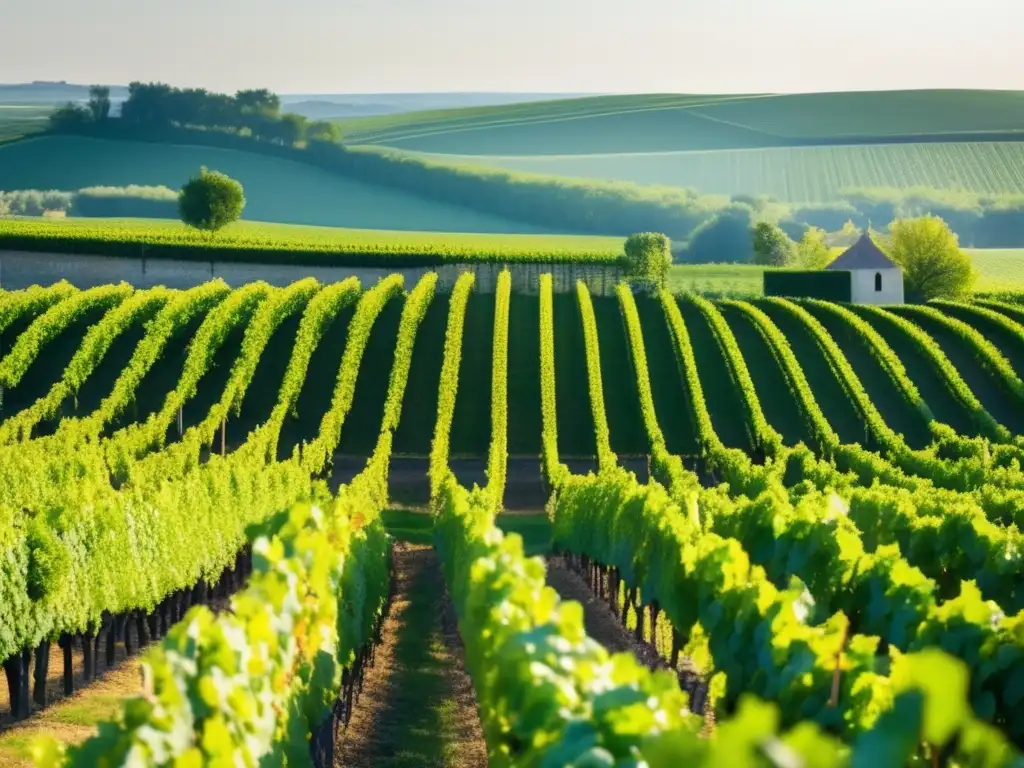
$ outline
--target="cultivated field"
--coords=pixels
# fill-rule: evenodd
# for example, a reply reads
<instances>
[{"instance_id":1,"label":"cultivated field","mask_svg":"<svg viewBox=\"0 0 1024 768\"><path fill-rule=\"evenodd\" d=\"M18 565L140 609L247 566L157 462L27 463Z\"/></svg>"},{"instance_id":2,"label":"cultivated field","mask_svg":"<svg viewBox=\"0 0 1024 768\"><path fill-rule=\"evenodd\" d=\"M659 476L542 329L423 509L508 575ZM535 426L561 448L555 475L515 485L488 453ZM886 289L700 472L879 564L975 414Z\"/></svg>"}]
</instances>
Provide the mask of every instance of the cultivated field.
<instances>
[{"instance_id":1,"label":"cultivated field","mask_svg":"<svg viewBox=\"0 0 1024 768\"><path fill-rule=\"evenodd\" d=\"M854 143L884 137L925 138L948 134L995 134L1020 132L1024 121L1024 93L991 91L896 91L740 96L666 95L610 96L462 110L405 113L401 115L339 121L351 143L372 143L423 151L469 154L525 155L659 151L729 147L777 146L791 140L802 142L843 139Z\"/></svg>"},{"instance_id":2,"label":"cultivated field","mask_svg":"<svg viewBox=\"0 0 1024 768\"><path fill-rule=\"evenodd\" d=\"M51 110L49 107L33 106L9 105L0 103L0 143L20 138L45 129L48 124L48 116Z\"/></svg>"},{"instance_id":3,"label":"cultivated field","mask_svg":"<svg viewBox=\"0 0 1024 768\"><path fill-rule=\"evenodd\" d=\"M904 188L919 186L984 193L1024 193L1024 143L1024 92L919 91L750 96L656 96L603 97L479 109L426 112L342 122L348 142L388 146L450 162L571 177L619 180L651 185L689 186L703 193L772 195L788 202L809 203L835 200L843 189L866 186Z\"/></svg>"},{"instance_id":4,"label":"cultivated field","mask_svg":"<svg viewBox=\"0 0 1024 768\"><path fill-rule=\"evenodd\" d=\"M745 765L1018 766L1024 739L1024 564L1019 527L1024 523L1024 311L995 302L884 309L771 299L717 301L661 295L592 297L583 285L557 295L543 276L538 296L512 293L507 272L494 294L479 294L467 272L450 293L438 293L435 274L407 286L397 274L376 284L298 282L286 288L211 282L185 292L112 285L81 292L66 284L1 294L0 512L5 516L0 575L0 651L14 721L53 702L47 687L93 689L95 675L149 642L147 691L100 730L53 728L50 733L80 747L41 751L40 765L92 765L157 743L165 761L206 762L219 749L248 762L379 765L401 753L414 764L505 765ZM496 526L502 508L520 509L530 464L550 519ZM28 743L0 739L0 754L24 757ZM524 556L523 538L534 551L552 550L546 561ZM387 513L391 500L425 511ZM387 527L414 543L393 546Z\"/></svg>"},{"instance_id":5,"label":"cultivated field","mask_svg":"<svg viewBox=\"0 0 1024 768\"><path fill-rule=\"evenodd\" d=\"M437 261L542 261L562 258L567 261L597 261L617 258L622 254L624 238L579 235L497 234L489 233L408 231L307 226L241 220L213 234L199 232L178 221L168 220L82 218L42 220L22 218L0 221L0 243L10 248L31 246L33 250L121 255L145 252L151 258L174 254L174 249L226 254L237 252L240 259L267 261L288 263L295 260L295 254L308 254L311 261L329 262L334 255L363 254L374 264L390 256L414 255L436 257ZM167 253L161 254L161 246L168 246Z\"/></svg>"},{"instance_id":6,"label":"cultivated field","mask_svg":"<svg viewBox=\"0 0 1024 768\"><path fill-rule=\"evenodd\" d=\"M204 165L229 175L243 183L247 201L244 218L260 221L329 226L416 231L502 233L524 233L544 231L539 228L400 191L366 184L305 164L259 154L207 147L103 140L70 136L50 136L0 146L0 190L39 189L75 190L90 186L163 185L177 190Z\"/></svg>"},{"instance_id":7,"label":"cultivated field","mask_svg":"<svg viewBox=\"0 0 1024 768\"><path fill-rule=\"evenodd\" d=\"M843 191L855 188L903 188L922 187L990 194L1024 194L1024 141L1010 142L919 143L761 148L728 150L594 154L474 156L420 154L425 158L453 164L502 168L506 170L578 178L610 179L651 185L691 187L707 194L765 194L792 203L817 203L837 200Z\"/></svg>"}]
</instances>

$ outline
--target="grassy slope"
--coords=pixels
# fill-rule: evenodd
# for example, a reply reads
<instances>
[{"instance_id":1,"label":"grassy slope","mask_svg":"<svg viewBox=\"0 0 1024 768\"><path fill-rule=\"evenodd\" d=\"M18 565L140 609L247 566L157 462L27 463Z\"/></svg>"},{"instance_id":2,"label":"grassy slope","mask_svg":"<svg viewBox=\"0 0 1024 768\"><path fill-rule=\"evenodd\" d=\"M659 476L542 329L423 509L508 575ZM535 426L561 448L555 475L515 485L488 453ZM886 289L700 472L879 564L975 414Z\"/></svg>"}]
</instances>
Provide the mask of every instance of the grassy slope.
<instances>
[{"instance_id":1,"label":"grassy slope","mask_svg":"<svg viewBox=\"0 0 1024 768\"><path fill-rule=\"evenodd\" d=\"M974 289L979 291L1024 290L1024 249L990 249L986 250L968 250L979 274L979 280Z\"/></svg>"},{"instance_id":2,"label":"grassy slope","mask_svg":"<svg viewBox=\"0 0 1024 768\"><path fill-rule=\"evenodd\" d=\"M244 184L247 200L245 218L262 221L414 231L463 232L536 232L544 230L391 189L360 183L312 166L264 155L208 147L112 141L70 136L49 136L0 146L0 189L51 189L72 190L95 185L164 185L177 189L203 166L229 174Z\"/></svg>"},{"instance_id":3,"label":"grassy slope","mask_svg":"<svg viewBox=\"0 0 1024 768\"><path fill-rule=\"evenodd\" d=\"M728 365L719 347L713 332L705 317L695 305L687 301L679 301L679 307L693 346L694 354L697 361L698 375L715 432L726 446L749 450L751 446L741 397L730 375Z\"/></svg>"},{"instance_id":4,"label":"grassy slope","mask_svg":"<svg viewBox=\"0 0 1024 768\"><path fill-rule=\"evenodd\" d=\"M586 137L628 128L618 140L632 151L641 151L635 138L642 135L647 146L664 126L677 129L664 137L671 140L666 149L692 149L703 141L721 141L725 136L758 142L726 146L771 146L773 139L857 136L901 136L944 133L1014 131L1024 122L1024 94L1019 92L951 91L853 92L754 96L646 95L598 97L441 112L417 112L341 123L351 142L380 143L424 150L455 141L459 134L471 134L460 142L476 154L493 154L485 145L497 143L500 137L508 147L532 146L537 150L526 154L551 154L560 137L573 132ZM585 143L570 147L569 153L578 154L590 151ZM537 131L541 125L549 129L546 133Z\"/></svg>"},{"instance_id":5,"label":"grassy slope","mask_svg":"<svg viewBox=\"0 0 1024 768\"><path fill-rule=\"evenodd\" d=\"M13 105L0 104L0 142L8 141L32 134L45 129L48 125L48 116L51 111L50 107Z\"/></svg>"},{"instance_id":6,"label":"grassy slope","mask_svg":"<svg viewBox=\"0 0 1024 768\"><path fill-rule=\"evenodd\" d=\"M749 320L737 310L727 307L720 307L750 372L756 394L769 424L782 434L787 445L794 445L800 442L811 443L811 436L795 398L790 395L790 389L783 372L775 360L768 344Z\"/></svg>"},{"instance_id":7,"label":"grassy slope","mask_svg":"<svg viewBox=\"0 0 1024 768\"><path fill-rule=\"evenodd\" d=\"M444 155L443 160L573 177L615 179L647 184L692 186L706 193L763 193L798 202L816 202L833 199L842 188L854 186L929 186L985 192L1024 192L1024 176L1019 172L1024 146L1014 143L993 144L992 139L1024 138L1024 93L987 91L913 91L907 92L829 93L763 96L694 96L648 95L586 98L475 109L417 112L344 122L348 142L380 144L407 151ZM877 143L891 136L905 142L915 137L947 137L949 144L905 143L897 146ZM805 142L845 140L854 145L872 141L874 146L794 146Z\"/></svg>"},{"instance_id":8,"label":"grassy slope","mask_svg":"<svg viewBox=\"0 0 1024 768\"><path fill-rule=\"evenodd\" d=\"M926 422L910 403L908 403L882 366L872 354L869 340L859 335L853 327L843 319L809 305L804 307L823 325L846 357L865 390L885 421L895 432L902 434L912 448L922 448L930 442L931 435Z\"/></svg>"}]
</instances>

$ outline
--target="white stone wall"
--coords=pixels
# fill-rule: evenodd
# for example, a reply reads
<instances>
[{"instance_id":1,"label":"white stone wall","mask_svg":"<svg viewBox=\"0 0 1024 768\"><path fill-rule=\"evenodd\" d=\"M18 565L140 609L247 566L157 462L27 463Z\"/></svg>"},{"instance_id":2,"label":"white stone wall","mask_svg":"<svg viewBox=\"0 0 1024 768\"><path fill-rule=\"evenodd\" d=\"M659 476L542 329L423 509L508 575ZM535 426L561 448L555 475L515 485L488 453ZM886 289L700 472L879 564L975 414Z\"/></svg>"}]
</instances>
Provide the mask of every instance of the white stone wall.
<instances>
[{"instance_id":1,"label":"white stone wall","mask_svg":"<svg viewBox=\"0 0 1024 768\"><path fill-rule=\"evenodd\" d=\"M887 305L904 303L903 272L898 268L877 270L851 270L851 303L866 304ZM876 275L881 275L881 291L876 291Z\"/></svg>"},{"instance_id":2,"label":"white stone wall","mask_svg":"<svg viewBox=\"0 0 1024 768\"><path fill-rule=\"evenodd\" d=\"M476 272L476 290L493 294L502 265L486 263L445 265L431 268L421 267L396 269L356 267L329 267L182 261L163 259L134 259L86 255L0 251L0 288L14 291L34 284L48 285L63 279L82 289L122 281L139 288L161 285L171 288L186 289L218 276L233 288L259 279L279 287L310 276L326 284L356 275L364 287L371 286L384 276L398 271L405 275L407 288L411 288L428 271L437 271L439 291L450 291L461 273L468 270ZM621 269L615 266L528 263L510 265L513 292L537 294L539 274L552 273L554 292L573 292L577 280L583 280L594 295L613 295L615 286L621 278Z\"/></svg>"}]
</instances>

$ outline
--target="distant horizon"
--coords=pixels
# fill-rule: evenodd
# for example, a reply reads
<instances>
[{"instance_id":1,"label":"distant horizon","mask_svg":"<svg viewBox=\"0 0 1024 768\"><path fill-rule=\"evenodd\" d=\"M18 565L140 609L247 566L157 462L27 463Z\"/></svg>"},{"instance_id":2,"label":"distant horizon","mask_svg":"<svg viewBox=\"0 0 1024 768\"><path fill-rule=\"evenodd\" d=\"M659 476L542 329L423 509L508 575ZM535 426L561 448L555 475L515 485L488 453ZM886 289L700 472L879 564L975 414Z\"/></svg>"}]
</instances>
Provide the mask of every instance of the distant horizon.
<instances>
[{"instance_id":1,"label":"distant horizon","mask_svg":"<svg viewBox=\"0 0 1024 768\"><path fill-rule=\"evenodd\" d=\"M633 90L615 91L611 90L577 91L526 89L450 89L428 90L365 90L309 91L304 90L288 91L269 89L278 95L292 97L301 96L313 98L320 96L433 96L456 95L534 95L580 97L604 96L687 95L706 96L720 95L731 96L787 96L810 95L822 93L883 93L906 92L968 92L972 91L1018 93L1024 93L1024 88L986 87L935 86L931 87L867 88L846 88L807 90L747 91L701 90L670 91L656 90ZM32 80L28 81L0 81L0 88L40 86L64 86L72 88L88 88L95 85L113 88L128 88L129 82L84 82L53 80ZM219 89L192 83L183 84L172 81L144 79L140 82L161 82L176 88L203 88L215 92L230 93L240 89Z\"/></svg>"},{"instance_id":2,"label":"distant horizon","mask_svg":"<svg viewBox=\"0 0 1024 768\"><path fill-rule=\"evenodd\" d=\"M61 80L114 83L158 81L225 92L264 87L281 94L545 93L564 94L783 94L891 90L1024 90L1019 34L1024 25L1024 3L1015 0L889 0L787 0L784 4L749 0L642 0L627 4L617 0L519 0L515 4L446 0L424 3L413 0L295 0L284 7L271 0L182 0L163 8L126 0L54 1L12 5L0 27L0 81Z\"/></svg>"}]
</instances>

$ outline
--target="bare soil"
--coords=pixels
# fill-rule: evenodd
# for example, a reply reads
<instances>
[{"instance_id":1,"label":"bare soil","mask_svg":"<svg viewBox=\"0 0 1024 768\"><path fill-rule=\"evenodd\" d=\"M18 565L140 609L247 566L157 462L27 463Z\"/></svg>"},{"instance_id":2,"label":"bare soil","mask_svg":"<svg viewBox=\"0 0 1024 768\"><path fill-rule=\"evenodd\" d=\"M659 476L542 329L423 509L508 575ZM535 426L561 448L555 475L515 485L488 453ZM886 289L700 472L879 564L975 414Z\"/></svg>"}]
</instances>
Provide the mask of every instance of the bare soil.
<instances>
[{"instance_id":1,"label":"bare soil","mask_svg":"<svg viewBox=\"0 0 1024 768\"><path fill-rule=\"evenodd\" d=\"M382 630L382 642L375 648L375 665L366 672L362 690L337 750L336 765L348 768L390 768L406 767L483 768L488 764L472 683L464 668L462 646L436 554L427 546L396 543L394 549L395 596Z\"/></svg>"}]
</instances>

